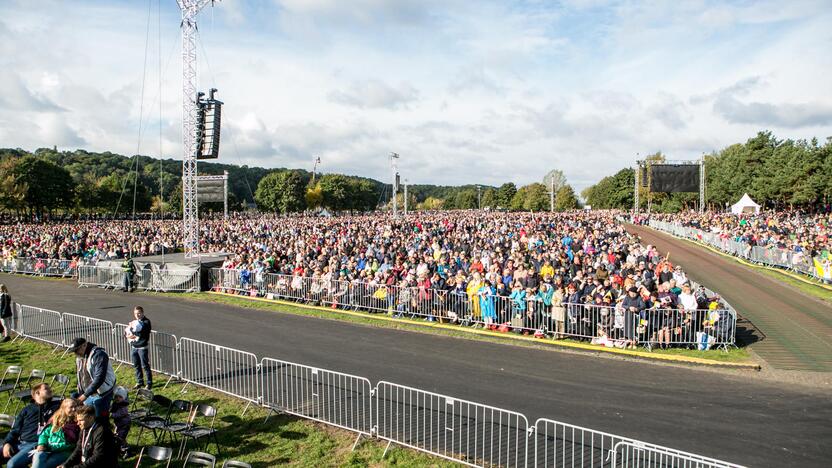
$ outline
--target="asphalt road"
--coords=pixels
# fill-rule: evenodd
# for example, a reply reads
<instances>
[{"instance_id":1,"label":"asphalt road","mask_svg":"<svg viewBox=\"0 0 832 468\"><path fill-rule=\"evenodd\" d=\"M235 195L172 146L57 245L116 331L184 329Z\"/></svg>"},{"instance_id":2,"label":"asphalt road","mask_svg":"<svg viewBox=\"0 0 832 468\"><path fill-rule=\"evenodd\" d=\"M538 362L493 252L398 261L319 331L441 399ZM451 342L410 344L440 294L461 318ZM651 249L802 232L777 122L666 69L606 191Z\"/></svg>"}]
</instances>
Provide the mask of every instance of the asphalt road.
<instances>
[{"instance_id":1,"label":"asphalt road","mask_svg":"<svg viewBox=\"0 0 832 468\"><path fill-rule=\"evenodd\" d=\"M171 295L133 295L96 289L79 289L70 281L47 281L1 274L16 302L120 322L130 320L132 306L141 304L157 330L253 352L259 357L271 357L363 376L374 382L384 380L521 412L532 422L541 416L752 466L827 466L832 452L832 399L822 392L762 381L747 373L735 374L602 358L351 324L335 321L185 300Z\"/></svg>"},{"instance_id":2,"label":"asphalt road","mask_svg":"<svg viewBox=\"0 0 832 468\"><path fill-rule=\"evenodd\" d=\"M776 369L832 372L832 305L804 294L783 283L764 275L750 268L687 241L678 239L646 227L629 225L629 229L641 236L644 243L655 245L662 253L670 252L672 261L680 264L692 278L719 293L741 314L765 334L765 339L752 345L752 349L769 364Z\"/></svg>"}]
</instances>

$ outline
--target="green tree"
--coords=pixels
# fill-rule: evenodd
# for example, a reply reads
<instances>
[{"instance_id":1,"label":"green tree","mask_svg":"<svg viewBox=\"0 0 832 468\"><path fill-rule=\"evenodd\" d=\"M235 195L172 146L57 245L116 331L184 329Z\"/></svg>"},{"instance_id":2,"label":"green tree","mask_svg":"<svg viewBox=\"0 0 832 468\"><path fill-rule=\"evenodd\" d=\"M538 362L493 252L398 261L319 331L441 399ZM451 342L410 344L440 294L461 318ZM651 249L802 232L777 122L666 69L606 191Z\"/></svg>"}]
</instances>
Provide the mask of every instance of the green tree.
<instances>
[{"instance_id":1,"label":"green tree","mask_svg":"<svg viewBox=\"0 0 832 468\"><path fill-rule=\"evenodd\" d=\"M457 209L472 209L477 208L477 195L476 191L472 189L469 189L458 192L454 198L453 207Z\"/></svg>"},{"instance_id":2,"label":"green tree","mask_svg":"<svg viewBox=\"0 0 832 468\"><path fill-rule=\"evenodd\" d=\"M326 174L319 178L318 186L320 187L322 196L322 204L331 210L336 211L342 211L350 208L348 203L350 199L352 186L348 177L340 174Z\"/></svg>"},{"instance_id":3,"label":"green tree","mask_svg":"<svg viewBox=\"0 0 832 468\"><path fill-rule=\"evenodd\" d=\"M496 208L497 204L496 200L497 196L497 190L491 188L487 188L482 192L481 203L481 208Z\"/></svg>"},{"instance_id":4,"label":"green tree","mask_svg":"<svg viewBox=\"0 0 832 468\"><path fill-rule=\"evenodd\" d=\"M578 208L579 204L573 189L570 185L566 184L557 191L555 198L555 210L559 211L572 210Z\"/></svg>"},{"instance_id":5,"label":"green tree","mask_svg":"<svg viewBox=\"0 0 832 468\"><path fill-rule=\"evenodd\" d=\"M9 158L0 160L0 207L4 210L14 211L17 215L26 205L26 196L28 192L28 186L24 183L17 182L14 174L17 163L16 159Z\"/></svg>"},{"instance_id":6,"label":"green tree","mask_svg":"<svg viewBox=\"0 0 832 468\"><path fill-rule=\"evenodd\" d=\"M523 205L523 209L529 211L542 211L550 209L550 202L547 187L540 183L532 183L525 187L526 189Z\"/></svg>"},{"instance_id":7,"label":"green tree","mask_svg":"<svg viewBox=\"0 0 832 468\"><path fill-rule=\"evenodd\" d=\"M71 176L67 170L62 167L48 161L34 157L28 156L20 160L14 169L14 183L21 186L26 186L25 202L32 212L38 213L42 218L45 210L50 211L61 208L68 208L72 206L74 198L74 184Z\"/></svg>"},{"instance_id":8,"label":"green tree","mask_svg":"<svg viewBox=\"0 0 832 468\"><path fill-rule=\"evenodd\" d=\"M509 182L503 184L498 188L495 196L496 202L498 206L507 209L512 208L512 203L515 196L518 190L514 183Z\"/></svg>"},{"instance_id":9,"label":"green tree","mask_svg":"<svg viewBox=\"0 0 832 468\"><path fill-rule=\"evenodd\" d=\"M263 177L257 187L255 194L255 200L257 204L261 209L274 212L287 213L300 211L305 208L305 202L306 182L302 176L296 171L275 171Z\"/></svg>"}]
</instances>

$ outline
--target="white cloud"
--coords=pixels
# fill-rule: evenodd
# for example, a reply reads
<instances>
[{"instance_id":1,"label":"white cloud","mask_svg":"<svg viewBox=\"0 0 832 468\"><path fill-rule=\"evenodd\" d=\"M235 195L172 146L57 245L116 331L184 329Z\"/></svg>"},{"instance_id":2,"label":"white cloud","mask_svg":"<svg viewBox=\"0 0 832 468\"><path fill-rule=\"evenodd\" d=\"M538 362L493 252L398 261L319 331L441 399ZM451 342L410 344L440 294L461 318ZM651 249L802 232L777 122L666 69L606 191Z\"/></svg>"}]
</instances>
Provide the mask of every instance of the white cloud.
<instances>
[{"instance_id":1,"label":"white cloud","mask_svg":"<svg viewBox=\"0 0 832 468\"><path fill-rule=\"evenodd\" d=\"M386 84L378 80L374 80L352 83L347 90L332 91L329 95L330 101L337 103L362 109L380 108L393 109L406 108L408 104L418 100L418 90L406 83L402 83L395 87Z\"/></svg>"},{"instance_id":2,"label":"white cloud","mask_svg":"<svg viewBox=\"0 0 832 468\"><path fill-rule=\"evenodd\" d=\"M275 0L259 2L224 1L200 16L199 88L218 87L225 106L222 162L273 167L309 167L314 156L322 157L322 170L389 179L388 152L399 151L401 172L413 183L529 183L553 168L561 168L578 189L633 162L636 155L661 150L674 159L687 159L747 138L767 128L783 139L832 135L832 107L830 10L817 2L755 4L715 2L614 2L611 6L594 0L502 2L496 1ZM153 16L144 105L139 102L147 15L146 4L125 1L76 3L0 2L0 142L0 146L31 148L54 145L100 151L157 153L160 124L165 155L181 156L181 64L179 54L179 14L171 1L162 10L162 114L159 118L158 47ZM144 131L140 142L138 127L141 108Z\"/></svg>"}]
</instances>

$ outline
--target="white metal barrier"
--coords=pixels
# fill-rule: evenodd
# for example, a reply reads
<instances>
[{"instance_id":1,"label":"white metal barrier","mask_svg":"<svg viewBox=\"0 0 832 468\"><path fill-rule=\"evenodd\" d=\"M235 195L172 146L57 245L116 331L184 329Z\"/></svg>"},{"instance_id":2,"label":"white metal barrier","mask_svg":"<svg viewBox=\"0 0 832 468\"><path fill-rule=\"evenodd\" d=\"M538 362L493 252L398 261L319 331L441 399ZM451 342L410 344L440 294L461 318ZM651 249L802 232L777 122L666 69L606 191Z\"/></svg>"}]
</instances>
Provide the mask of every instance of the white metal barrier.
<instances>
[{"instance_id":1,"label":"white metal barrier","mask_svg":"<svg viewBox=\"0 0 832 468\"><path fill-rule=\"evenodd\" d=\"M259 367L257 358L254 354L187 338L180 338L178 346L178 377L185 382L209 388L245 400L250 403L259 403L260 399L259 384Z\"/></svg>"},{"instance_id":2,"label":"white metal barrier","mask_svg":"<svg viewBox=\"0 0 832 468\"><path fill-rule=\"evenodd\" d=\"M154 371L179 377L188 384L200 385L268 408L342 428L388 441L387 450L394 443L470 466L611 467L626 466L720 468L735 468L739 465L547 419L539 419L530 428L527 418L519 413L383 381L372 387L369 379L270 358L258 362L254 354L208 343L154 331L151 338L151 363ZM63 314L35 307L18 305L19 326L16 330L24 336L57 345L66 345L67 341L80 336L105 348L116 362L130 363L129 344L124 335L125 325L67 313Z\"/></svg>"},{"instance_id":3,"label":"white metal barrier","mask_svg":"<svg viewBox=\"0 0 832 468\"><path fill-rule=\"evenodd\" d=\"M692 227L683 226L677 223L669 223L650 219L649 226L655 229L669 233L675 236L697 241L709 245L732 255L740 257L752 262L764 265L777 267L797 272L811 277L819 281L832 282L832 262L819 257L815 258L802 252L797 252L773 246L753 246L747 243L724 237L719 234L705 231Z\"/></svg>"},{"instance_id":4,"label":"white metal barrier","mask_svg":"<svg viewBox=\"0 0 832 468\"><path fill-rule=\"evenodd\" d=\"M78 268L78 277L79 287L100 287L105 288L120 289L124 287L124 278L126 273L120 268L116 267L107 267L91 265L85 265Z\"/></svg>"},{"instance_id":5,"label":"white metal barrier","mask_svg":"<svg viewBox=\"0 0 832 468\"><path fill-rule=\"evenodd\" d=\"M163 292L198 292L200 288L199 270L149 269L143 269L136 272L133 277L134 287L148 291Z\"/></svg>"},{"instance_id":6,"label":"white metal barrier","mask_svg":"<svg viewBox=\"0 0 832 468\"><path fill-rule=\"evenodd\" d=\"M679 346L696 346L701 349L722 348L735 345L737 313L731 309L703 309L691 310L669 309L647 309L637 312L628 311L618 306L566 303L566 322L563 335L583 339L591 339L593 343L611 347L623 347L630 344L651 347L658 345Z\"/></svg>"},{"instance_id":7,"label":"white metal barrier","mask_svg":"<svg viewBox=\"0 0 832 468\"><path fill-rule=\"evenodd\" d=\"M69 313L62 313L64 344L68 347L76 337L80 337L105 349L110 354L116 345L113 336L113 322Z\"/></svg>"},{"instance_id":8,"label":"white metal barrier","mask_svg":"<svg viewBox=\"0 0 832 468\"><path fill-rule=\"evenodd\" d=\"M387 382L379 382L375 392L375 433L378 438L388 441L388 449L391 442L471 466L512 466L524 467L528 465L529 440L531 434L526 416L515 412Z\"/></svg>"},{"instance_id":9,"label":"white metal barrier","mask_svg":"<svg viewBox=\"0 0 832 468\"><path fill-rule=\"evenodd\" d=\"M673 449L643 442L622 440L616 443L612 451L612 467L641 468L734 468L740 466L734 464Z\"/></svg>"},{"instance_id":10,"label":"white metal barrier","mask_svg":"<svg viewBox=\"0 0 832 468\"><path fill-rule=\"evenodd\" d=\"M263 358L260 365L262 405L268 408L314 420L369 436L372 429L372 385L368 379L352 375L269 358Z\"/></svg>"},{"instance_id":11,"label":"white metal barrier","mask_svg":"<svg viewBox=\"0 0 832 468\"><path fill-rule=\"evenodd\" d=\"M15 331L21 336L54 345L56 348L65 345L64 327L61 313L31 306L17 304L17 313Z\"/></svg>"},{"instance_id":12,"label":"white metal barrier","mask_svg":"<svg viewBox=\"0 0 832 468\"><path fill-rule=\"evenodd\" d=\"M71 277L75 277L77 274L78 261L66 259L46 259L34 257L17 257L13 258L7 258L0 261L0 271L19 274L28 274L38 276Z\"/></svg>"},{"instance_id":13,"label":"white metal barrier","mask_svg":"<svg viewBox=\"0 0 832 468\"><path fill-rule=\"evenodd\" d=\"M633 441L628 438L548 419L540 418L535 423L535 444L534 467L554 467L583 466L602 468L618 466L612 463L612 451L617 443L624 441Z\"/></svg>"}]
</instances>

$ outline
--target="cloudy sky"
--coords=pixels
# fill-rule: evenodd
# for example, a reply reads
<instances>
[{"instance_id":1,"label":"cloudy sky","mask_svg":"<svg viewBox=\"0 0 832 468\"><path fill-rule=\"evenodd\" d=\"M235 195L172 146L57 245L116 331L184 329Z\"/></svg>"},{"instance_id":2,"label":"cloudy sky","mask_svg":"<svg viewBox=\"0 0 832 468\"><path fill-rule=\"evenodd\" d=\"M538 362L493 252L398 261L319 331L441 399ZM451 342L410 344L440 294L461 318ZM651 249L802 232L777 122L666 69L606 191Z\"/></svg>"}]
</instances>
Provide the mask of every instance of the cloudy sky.
<instances>
[{"instance_id":1,"label":"cloudy sky","mask_svg":"<svg viewBox=\"0 0 832 468\"><path fill-rule=\"evenodd\" d=\"M228 163L311 169L313 156L321 156L323 170L389 179L389 151L401 153L400 172L412 183L463 184L538 181L551 168L560 168L578 190L632 163L636 156L661 150L674 159L692 159L770 128L779 138L832 137L832 5L828 0L739 2L711 1L610 2L593 0L544 1L440 0L223 0L199 14L199 88L218 87L225 106L221 160ZM169 157L181 158L181 66L178 6L174 0L86 1L0 0L0 147L77 149L158 155Z\"/></svg>"}]
</instances>

